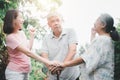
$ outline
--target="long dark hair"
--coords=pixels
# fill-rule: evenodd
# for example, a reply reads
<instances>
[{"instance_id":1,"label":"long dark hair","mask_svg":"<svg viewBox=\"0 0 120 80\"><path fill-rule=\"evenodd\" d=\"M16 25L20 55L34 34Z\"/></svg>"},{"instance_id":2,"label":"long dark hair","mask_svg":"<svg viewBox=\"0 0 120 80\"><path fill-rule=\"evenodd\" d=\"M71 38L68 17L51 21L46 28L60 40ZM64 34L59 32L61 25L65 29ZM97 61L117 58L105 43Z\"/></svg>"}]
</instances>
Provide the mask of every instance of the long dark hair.
<instances>
[{"instance_id":1,"label":"long dark hair","mask_svg":"<svg viewBox=\"0 0 120 80\"><path fill-rule=\"evenodd\" d=\"M117 41L119 41L120 39L120 37L116 29L113 25L114 25L114 21L112 17L108 14L104 13L106 14L101 14L101 16L99 18L101 21L105 26L104 31L105 29L105 32L109 33L112 39L112 40Z\"/></svg>"},{"instance_id":2,"label":"long dark hair","mask_svg":"<svg viewBox=\"0 0 120 80\"><path fill-rule=\"evenodd\" d=\"M4 18L4 22L3 29L4 33L9 34L13 32L14 30L13 24L13 20L17 18L19 11L17 10L8 10L6 13L5 17Z\"/></svg>"}]
</instances>

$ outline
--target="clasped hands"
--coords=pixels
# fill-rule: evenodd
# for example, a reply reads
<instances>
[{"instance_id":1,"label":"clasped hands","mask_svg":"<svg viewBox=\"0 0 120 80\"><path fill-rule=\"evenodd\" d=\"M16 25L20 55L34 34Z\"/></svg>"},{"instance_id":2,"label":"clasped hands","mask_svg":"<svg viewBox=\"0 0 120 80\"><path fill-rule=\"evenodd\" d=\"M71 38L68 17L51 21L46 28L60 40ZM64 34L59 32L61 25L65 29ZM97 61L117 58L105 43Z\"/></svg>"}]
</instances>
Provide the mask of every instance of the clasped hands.
<instances>
[{"instance_id":1,"label":"clasped hands","mask_svg":"<svg viewBox=\"0 0 120 80\"><path fill-rule=\"evenodd\" d=\"M64 69L64 63L63 63L56 61L51 61L51 64L50 62L48 68L51 73L52 74L56 74L60 75L62 70Z\"/></svg>"}]
</instances>

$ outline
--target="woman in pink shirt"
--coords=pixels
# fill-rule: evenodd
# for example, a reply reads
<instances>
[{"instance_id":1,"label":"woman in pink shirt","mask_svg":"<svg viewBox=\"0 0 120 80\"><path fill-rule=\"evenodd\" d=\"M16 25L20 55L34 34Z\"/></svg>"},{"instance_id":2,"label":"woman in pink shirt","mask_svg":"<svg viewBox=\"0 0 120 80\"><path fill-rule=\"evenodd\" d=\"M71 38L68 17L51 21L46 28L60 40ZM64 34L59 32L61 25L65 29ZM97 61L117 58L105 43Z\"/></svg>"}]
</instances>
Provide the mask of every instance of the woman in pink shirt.
<instances>
[{"instance_id":1,"label":"woman in pink shirt","mask_svg":"<svg viewBox=\"0 0 120 80\"><path fill-rule=\"evenodd\" d=\"M6 78L8 80L28 80L28 76L30 69L31 65L30 67L30 59L29 57L36 59L36 60L44 63L50 65L48 64L52 64L52 62L48 61L49 60L43 58L38 55L37 55L30 51L32 47L34 36L34 30L32 30L30 31L31 35L31 39L29 40L29 44L27 39L25 35L26 34L22 31L22 27L24 20L23 20L21 12L17 10L8 10L5 16L4 21L3 30L6 35L6 43L8 51L9 57L9 62L5 72Z\"/></svg>"}]
</instances>

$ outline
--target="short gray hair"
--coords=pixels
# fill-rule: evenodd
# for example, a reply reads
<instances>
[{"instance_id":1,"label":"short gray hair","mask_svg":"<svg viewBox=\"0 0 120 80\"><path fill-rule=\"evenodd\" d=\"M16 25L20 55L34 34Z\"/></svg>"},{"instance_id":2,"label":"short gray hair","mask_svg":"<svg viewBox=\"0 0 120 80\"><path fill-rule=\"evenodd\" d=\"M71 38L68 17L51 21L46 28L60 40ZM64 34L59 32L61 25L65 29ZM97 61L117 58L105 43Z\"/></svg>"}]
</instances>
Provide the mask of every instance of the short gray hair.
<instances>
[{"instance_id":1,"label":"short gray hair","mask_svg":"<svg viewBox=\"0 0 120 80\"><path fill-rule=\"evenodd\" d=\"M51 17L56 16L60 17L62 21L63 19L63 17L60 13L56 12L50 12L49 14L48 12L47 19L48 21Z\"/></svg>"}]
</instances>

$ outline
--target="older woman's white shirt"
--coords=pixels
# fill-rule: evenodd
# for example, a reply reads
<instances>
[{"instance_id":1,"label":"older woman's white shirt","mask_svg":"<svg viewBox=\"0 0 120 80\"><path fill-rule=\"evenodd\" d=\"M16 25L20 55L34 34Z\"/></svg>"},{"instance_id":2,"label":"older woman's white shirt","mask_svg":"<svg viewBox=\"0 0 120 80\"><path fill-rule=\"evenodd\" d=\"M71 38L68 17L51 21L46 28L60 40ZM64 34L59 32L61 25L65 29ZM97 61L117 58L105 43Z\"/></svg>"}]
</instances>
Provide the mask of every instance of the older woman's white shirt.
<instances>
[{"instance_id":1,"label":"older woman's white shirt","mask_svg":"<svg viewBox=\"0 0 120 80\"><path fill-rule=\"evenodd\" d=\"M82 72L81 71L81 76L79 77L83 78L80 80L114 80L114 46L111 38L107 36L99 36L95 38L92 42L90 46L86 52L81 55L82 59L86 62L82 65L84 65L84 70L86 71Z\"/></svg>"}]
</instances>

